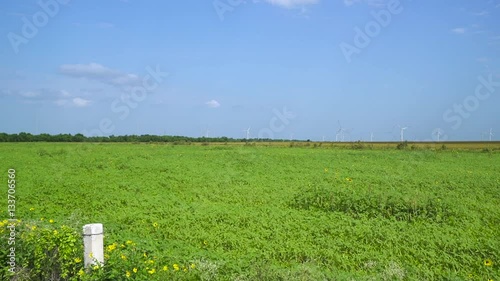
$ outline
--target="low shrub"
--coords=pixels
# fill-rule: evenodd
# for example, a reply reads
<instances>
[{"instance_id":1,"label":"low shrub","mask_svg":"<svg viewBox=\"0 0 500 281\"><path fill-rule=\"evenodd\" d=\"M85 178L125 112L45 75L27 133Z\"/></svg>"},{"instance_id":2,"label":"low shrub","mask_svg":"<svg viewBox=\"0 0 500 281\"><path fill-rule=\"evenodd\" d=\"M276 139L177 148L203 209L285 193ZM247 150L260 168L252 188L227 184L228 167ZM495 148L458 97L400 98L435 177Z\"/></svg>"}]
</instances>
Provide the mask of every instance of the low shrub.
<instances>
[{"instance_id":1,"label":"low shrub","mask_svg":"<svg viewBox=\"0 0 500 281\"><path fill-rule=\"evenodd\" d=\"M10 246L15 248L15 267L3 266L0 270L0 280L71 281L79 280L84 281L145 280L199 280L199 272L195 263L186 261L174 261L164 257L159 257L150 252L137 246L135 242L129 240L122 243L115 242L104 247L104 254L105 260L103 265L97 265L84 268L83 240L81 234L66 225L56 226L53 221L29 222L16 221L12 222L5 220L0 222L0 238L4 241L9 241L10 231L9 225L15 227L15 243ZM3 265L9 265L11 248L4 247L1 251L1 261Z\"/></svg>"},{"instance_id":2,"label":"low shrub","mask_svg":"<svg viewBox=\"0 0 500 281\"><path fill-rule=\"evenodd\" d=\"M371 218L380 217L405 221L413 221L421 219L437 222L445 221L456 215L451 207L446 203L440 199L427 194L402 194L395 192L390 192L370 190L354 190L344 187L336 187L324 185L318 185L304 190L295 196L290 204L291 207L298 209L318 209L330 212L340 212L348 214L354 217L367 217Z\"/></svg>"}]
</instances>

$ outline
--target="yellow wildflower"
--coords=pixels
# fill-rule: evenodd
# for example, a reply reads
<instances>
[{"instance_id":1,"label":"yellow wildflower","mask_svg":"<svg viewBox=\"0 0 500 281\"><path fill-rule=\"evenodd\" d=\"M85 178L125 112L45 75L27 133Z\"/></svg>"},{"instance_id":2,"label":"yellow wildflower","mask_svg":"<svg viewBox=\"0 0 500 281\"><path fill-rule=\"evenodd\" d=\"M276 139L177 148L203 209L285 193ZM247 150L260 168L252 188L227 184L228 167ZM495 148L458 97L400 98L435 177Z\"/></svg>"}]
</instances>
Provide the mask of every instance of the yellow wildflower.
<instances>
[{"instance_id":1,"label":"yellow wildflower","mask_svg":"<svg viewBox=\"0 0 500 281\"><path fill-rule=\"evenodd\" d=\"M156 272L155 268L152 269L147 272L150 274L154 274Z\"/></svg>"},{"instance_id":2,"label":"yellow wildflower","mask_svg":"<svg viewBox=\"0 0 500 281\"><path fill-rule=\"evenodd\" d=\"M168 271L168 266L167 265L163 266L163 270L162 268L163 271Z\"/></svg>"},{"instance_id":3,"label":"yellow wildflower","mask_svg":"<svg viewBox=\"0 0 500 281\"><path fill-rule=\"evenodd\" d=\"M49 223L54 223L54 221L55 220L51 219L50 218Z\"/></svg>"},{"instance_id":4,"label":"yellow wildflower","mask_svg":"<svg viewBox=\"0 0 500 281\"><path fill-rule=\"evenodd\" d=\"M175 271L178 271L179 269L179 265L177 264L173 264L173 267Z\"/></svg>"},{"instance_id":5,"label":"yellow wildflower","mask_svg":"<svg viewBox=\"0 0 500 281\"><path fill-rule=\"evenodd\" d=\"M115 250L117 245L114 243L110 245L107 247L108 252L109 251L110 252L114 250Z\"/></svg>"},{"instance_id":6,"label":"yellow wildflower","mask_svg":"<svg viewBox=\"0 0 500 281\"><path fill-rule=\"evenodd\" d=\"M189 266L193 269L197 268L196 267L194 263L193 263Z\"/></svg>"},{"instance_id":7,"label":"yellow wildflower","mask_svg":"<svg viewBox=\"0 0 500 281\"><path fill-rule=\"evenodd\" d=\"M133 268L133 272L136 273L137 273L138 269L137 268Z\"/></svg>"},{"instance_id":8,"label":"yellow wildflower","mask_svg":"<svg viewBox=\"0 0 500 281\"><path fill-rule=\"evenodd\" d=\"M493 262L489 259L485 259L487 260L484 260L484 265L487 266L492 266Z\"/></svg>"},{"instance_id":9,"label":"yellow wildflower","mask_svg":"<svg viewBox=\"0 0 500 281\"><path fill-rule=\"evenodd\" d=\"M80 269L78 272L78 275L81 277L86 273L82 270L84 269Z\"/></svg>"},{"instance_id":10,"label":"yellow wildflower","mask_svg":"<svg viewBox=\"0 0 500 281\"><path fill-rule=\"evenodd\" d=\"M126 274L125 274L127 278L130 278L131 274L129 271L126 271Z\"/></svg>"},{"instance_id":11,"label":"yellow wildflower","mask_svg":"<svg viewBox=\"0 0 500 281\"><path fill-rule=\"evenodd\" d=\"M76 263L80 263L82 260L79 258L75 258L74 261Z\"/></svg>"}]
</instances>

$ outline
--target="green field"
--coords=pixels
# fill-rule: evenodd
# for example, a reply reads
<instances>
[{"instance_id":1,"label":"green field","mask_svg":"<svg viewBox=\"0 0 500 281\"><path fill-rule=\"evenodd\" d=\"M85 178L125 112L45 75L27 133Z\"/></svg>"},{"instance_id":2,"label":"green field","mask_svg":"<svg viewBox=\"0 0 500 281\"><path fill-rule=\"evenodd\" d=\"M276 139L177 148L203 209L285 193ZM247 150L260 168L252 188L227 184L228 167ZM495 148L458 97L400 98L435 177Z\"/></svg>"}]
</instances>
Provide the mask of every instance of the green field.
<instances>
[{"instance_id":1,"label":"green field","mask_svg":"<svg viewBox=\"0 0 500 281\"><path fill-rule=\"evenodd\" d=\"M16 169L16 217L29 227L52 229L64 226L80 233L83 224L99 222L104 224L107 250L111 260L99 273L102 280L433 280L500 280L500 152L491 150L469 151L412 149L346 149L311 145L307 147L236 145L108 144L80 143L2 143L0 147L0 176L7 180L7 169ZM0 206L7 219L7 189L6 184ZM73 279L92 280L92 273L87 272ZM115 256L120 250L131 257L120 259ZM30 256L20 248L19 256ZM2 243L7 244L4 230Z\"/></svg>"}]
</instances>

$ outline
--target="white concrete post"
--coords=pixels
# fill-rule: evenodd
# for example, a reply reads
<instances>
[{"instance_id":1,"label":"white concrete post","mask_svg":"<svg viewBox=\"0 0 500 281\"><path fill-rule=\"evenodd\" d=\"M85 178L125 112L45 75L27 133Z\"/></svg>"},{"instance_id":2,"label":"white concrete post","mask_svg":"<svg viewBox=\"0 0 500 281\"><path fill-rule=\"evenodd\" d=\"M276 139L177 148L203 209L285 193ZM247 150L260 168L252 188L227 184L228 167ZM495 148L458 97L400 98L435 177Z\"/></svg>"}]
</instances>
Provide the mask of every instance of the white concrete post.
<instances>
[{"instance_id":1,"label":"white concrete post","mask_svg":"<svg viewBox=\"0 0 500 281\"><path fill-rule=\"evenodd\" d=\"M103 237L103 226L100 222L95 224L88 224L83 226L84 251L84 263L85 267L100 264L101 266L104 262Z\"/></svg>"}]
</instances>

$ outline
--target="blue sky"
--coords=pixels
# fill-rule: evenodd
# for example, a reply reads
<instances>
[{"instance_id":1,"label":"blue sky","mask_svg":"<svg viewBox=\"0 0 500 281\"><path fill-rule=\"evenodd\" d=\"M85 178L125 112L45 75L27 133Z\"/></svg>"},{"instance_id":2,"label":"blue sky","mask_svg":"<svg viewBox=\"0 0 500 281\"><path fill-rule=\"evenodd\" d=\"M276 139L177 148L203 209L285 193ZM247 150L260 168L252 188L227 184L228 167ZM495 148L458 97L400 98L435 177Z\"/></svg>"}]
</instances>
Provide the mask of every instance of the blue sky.
<instances>
[{"instance_id":1,"label":"blue sky","mask_svg":"<svg viewBox=\"0 0 500 281\"><path fill-rule=\"evenodd\" d=\"M87 135L158 134L197 136L205 135L241 138L246 136L248 127L250 138L262 137L322 140L399 140L402 126L405 140L458 140L488 140L490 128L494 140L500 140L500 0L482 1L458 0L429 1L403 0L218 0L213 1L63 0L22 1L6 0L0 7L0 131L10 133L83 133Z\"/></svg>"}]
</instances>

